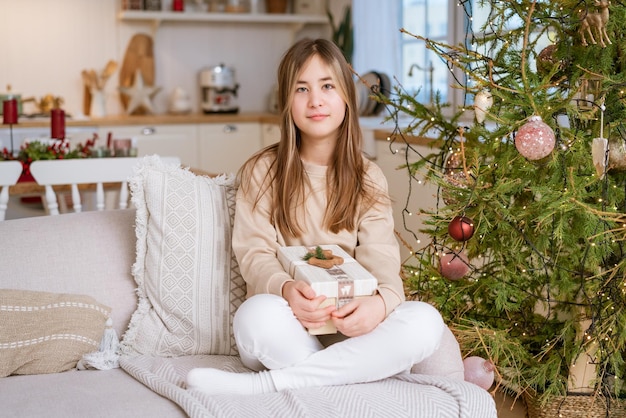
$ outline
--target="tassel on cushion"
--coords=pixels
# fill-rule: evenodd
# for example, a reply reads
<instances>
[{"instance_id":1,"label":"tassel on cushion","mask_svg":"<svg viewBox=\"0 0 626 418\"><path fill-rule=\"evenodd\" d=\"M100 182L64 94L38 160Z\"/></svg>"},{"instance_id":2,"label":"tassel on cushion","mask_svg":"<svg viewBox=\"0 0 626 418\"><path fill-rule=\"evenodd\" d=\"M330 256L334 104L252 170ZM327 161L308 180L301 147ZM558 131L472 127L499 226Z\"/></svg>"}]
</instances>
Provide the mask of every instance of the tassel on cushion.
<instances>
[{"instance_id":1,"label":"tassel on cushion","mask_svg":"<svg viewBox=\"0 0 626 418\"><path fill-rule=\"evenodd\" d=\"M82 359L78 362L77 367L78 370L96 369L99 370L108 370L119 367L119 357L118 350L120 345L118 335L113 327L111 318L108 318L106 324L105 330L99 347L99 351L94 352L83 355Z\"/></svg>"}]
</instances>

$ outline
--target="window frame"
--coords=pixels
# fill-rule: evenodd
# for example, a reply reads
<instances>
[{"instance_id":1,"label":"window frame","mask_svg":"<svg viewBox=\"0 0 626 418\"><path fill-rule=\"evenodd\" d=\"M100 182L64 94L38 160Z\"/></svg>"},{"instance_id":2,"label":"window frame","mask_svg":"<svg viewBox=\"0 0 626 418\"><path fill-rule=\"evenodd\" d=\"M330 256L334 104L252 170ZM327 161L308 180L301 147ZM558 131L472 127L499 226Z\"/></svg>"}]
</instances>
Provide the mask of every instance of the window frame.
<instances>
[{"instance_id":1,"label":"window frame","mask_svg":"<svg viewBox=\"0 0 626 418\"><path fill-rule=\"evenodd\" d=\"M403 86L409 67L404 64L405 59L401 56L403 45L400 31L403 21L403 0L387 0L383 3L379 0L352 0L352 6L355 47L353 59L353 67L356 73L361 75L373 70L385 72L390 78L394 87L398 85ZM469 24L463 4L459 4L456 0L448 0L447 14L448 18L448 29L446 39L441 40L450 45L456 45L467 42L465 37ZM455 67L447 73L446 103L450 105L450 109L458 109L465 105L465 94L461 89L452 87L455 83L464 81L465 76L461 70ZM388 51L394 48L398 54ZM428 91L428 85L421 88ZM433 59L442 59L436 55ZM480 0L472 0L476 3Z\"/></svg>"}]
</instances>

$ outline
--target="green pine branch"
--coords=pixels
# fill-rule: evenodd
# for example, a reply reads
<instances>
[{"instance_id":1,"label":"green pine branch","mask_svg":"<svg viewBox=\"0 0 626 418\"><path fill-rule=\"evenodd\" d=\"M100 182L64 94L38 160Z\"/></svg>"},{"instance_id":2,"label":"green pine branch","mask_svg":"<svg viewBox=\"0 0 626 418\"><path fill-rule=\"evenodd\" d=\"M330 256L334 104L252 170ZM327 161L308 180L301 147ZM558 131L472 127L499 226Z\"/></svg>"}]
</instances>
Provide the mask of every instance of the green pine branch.
<instances>
[{"instance_id":1,"label":"green pine branch","mask_svg":"<svg viewBox=\"0 0 626 418\"><path fill-rule=\"evenodd\" d=\"M493 9L486 27L474 28L471 41L463 45L448 45L413 34L453 69L464 75L452 87L464 90L467 104L452 110L437 93L435 103L426 106L398 85L390 96L377 98L388 107L391 121L409 117L411 122L406 129L397 128L392 136L394 149L403 144L408 156L417 156L417 162L400 167L412 181L425 181L436 186L438 199L435 209L426 211L422 231L431 237L431 242L414 252L404 269L408 297L430 302L438 308L455 331L465 354L481 355L496 364L499 385L516 394L535 393L544 401L567 393L573 365L579 356L592 351L597 377L591 384L600 395L625 396L626 352L626 172L610 168L601 179L591 159L591 142L601 134L613 144L626 144L626 8L612 5L608 29L614 43L605 47L581 45L578 30L579 21L575 3L484 2ZM532 115L539 115L557 136L554 152L540 161L529 161L515 148L516 134ZM465 250L471 263L468 274L460 280L447 280L440 271L439 258L442 252ZM495 99L484 124L467 118L474 94L487 88ZM475 229L473 238L460 244L449 236L447 227L454 216L461 214L472 218ZM409 135L430 136L436 151L423 156L404 138ZM547 34L554 44L550 61L542 61L540 44ZM597 84L599 90L583 91L584 84ZM452 152L461 163L450 167Z\"/></svg>"}]
</instances>

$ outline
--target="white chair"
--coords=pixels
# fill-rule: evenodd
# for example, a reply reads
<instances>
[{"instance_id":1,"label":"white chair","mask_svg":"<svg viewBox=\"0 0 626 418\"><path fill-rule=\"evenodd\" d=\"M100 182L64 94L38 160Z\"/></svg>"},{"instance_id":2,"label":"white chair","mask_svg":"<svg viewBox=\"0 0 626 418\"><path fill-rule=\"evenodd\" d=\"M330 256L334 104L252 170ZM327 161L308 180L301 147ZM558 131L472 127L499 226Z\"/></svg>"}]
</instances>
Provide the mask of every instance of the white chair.
<instances>
[{"instance_id":1,"label":"white chair","mask_svg":"<svg viewBox=\"0 0 626 418\"><path fill-rule=\"evenodd\" d=\"M18 161L0 161L0 221L5 220L6 212L9 199L9 187L16 184L23 170L22 164Z\"/></svg>"},{"instance_id":2,"label":"white chair","mask_svg":"<svg viewBox=\"0 0 626 418\"><path fill-rule=\"evenodd\" d=\"M82 204L78 185L91 184L96 184L96 210L105 210L104 183L121 183L119 191L119 208L124 210L128 205L128 190L127 179L132 175L134 166L143 158L121 158L98 158L55 160L39 160L31 163L30 170L36 182L45 187L45 204L50 215L59 215L59 204L53 186L66 185L71 185L71 199L74 212L81 212ZM164 163L180 164L180 159L176 157L161 157Z\"/></svg>"}]
</instances>

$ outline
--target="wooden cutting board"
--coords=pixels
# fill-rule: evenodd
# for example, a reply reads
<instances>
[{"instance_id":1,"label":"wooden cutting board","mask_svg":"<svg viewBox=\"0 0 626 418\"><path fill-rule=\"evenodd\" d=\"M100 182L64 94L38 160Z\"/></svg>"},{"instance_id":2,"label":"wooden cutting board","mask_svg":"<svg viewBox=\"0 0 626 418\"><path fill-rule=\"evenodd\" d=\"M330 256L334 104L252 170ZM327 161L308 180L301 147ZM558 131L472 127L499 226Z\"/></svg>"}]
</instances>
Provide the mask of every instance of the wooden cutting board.
<instances>
[{"instance_id":1,"label":"wooden cutting board","mask_svg":"<svg viewBox=\"0 0 626 418\"><path fill-rule=\"evenodd\" d=\"M155 82L154 53L153 52L153 40L149 35L143 34L136 34L131 39L128 44L119 74L119 87L133 87L137 70L140 70L145 86L153 86ZM130 98L123 94L119 94L124 110L127 110Z\"/></svg>"}]
</instances>

